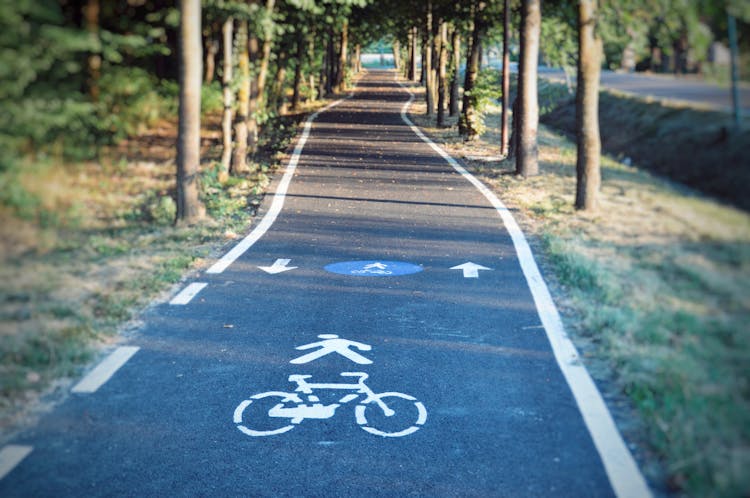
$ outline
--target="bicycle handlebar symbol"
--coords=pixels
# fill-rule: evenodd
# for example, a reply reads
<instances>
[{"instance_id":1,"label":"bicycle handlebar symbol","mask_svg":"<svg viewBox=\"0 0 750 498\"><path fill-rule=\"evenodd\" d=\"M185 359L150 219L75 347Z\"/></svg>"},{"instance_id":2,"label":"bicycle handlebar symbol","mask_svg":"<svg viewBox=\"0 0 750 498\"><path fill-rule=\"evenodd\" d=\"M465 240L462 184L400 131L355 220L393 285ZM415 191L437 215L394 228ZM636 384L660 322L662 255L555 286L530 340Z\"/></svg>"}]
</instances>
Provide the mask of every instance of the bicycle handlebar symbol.
<instances>
[{"instance_id":1,"label":"bicycle handlebar symbol","mask_svg":"<svg viewBox=\"0 0 750 498\"><path fill-rule=\"evenodd\" d=\"M414 433L426 422L427 412L422 402L409 395L397 392L374 393L365 383L369 374L362 372L342 372L341 377L358 377L357 383L310 383L306 381L312 376L295 374L289 376L289 381L298 384L294 392L286 392L272 391L256 394L241 402L236 408L234 414L234 422L240 431L247 435L255 437L276 435L289 431L306 419L332 419L338 407L359 398L354 410L357 424L368 433L384 437L403 437ZM335 403L324 405L314 391L335 390L354 391L343 396ZM289 419L280 428L276 422L280 419ZM306 403L297 392L306 395ZM382 428L377 428L373 424L378 424Z\"/></svg>"}]
</instances>

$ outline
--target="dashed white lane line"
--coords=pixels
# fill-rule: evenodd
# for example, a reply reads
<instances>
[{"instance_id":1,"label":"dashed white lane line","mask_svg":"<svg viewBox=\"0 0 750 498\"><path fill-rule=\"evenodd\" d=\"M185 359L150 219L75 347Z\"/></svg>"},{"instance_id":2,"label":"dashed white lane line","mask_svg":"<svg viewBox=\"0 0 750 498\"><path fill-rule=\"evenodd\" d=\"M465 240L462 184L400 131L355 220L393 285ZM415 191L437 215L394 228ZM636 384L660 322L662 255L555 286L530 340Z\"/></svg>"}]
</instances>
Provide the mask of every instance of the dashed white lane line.
<instances>
[{"instance_id":1,"label":"dashed white lane line","mask_svg":"<svg viewBox=\"0 0 750 498\"><path fill-rule=\"evenodd\" d=\"M600 456L614 491L618 497L648 497L652 495L631 453L625 444L601 395L582 362L574 345L565 332L561 318L524 235L511 213L498 197L447 153L423 133L407 116L407 110L415 95L410 90L399 82L400 86L409 92L410 97L401 110L402 119L414 133L450 164L454 169L479 190L498 212L513 242L521 267L530 289L540 318L558 364L573 394L583 418Z\"/></svg>"},{"instance_id":2,"label":"dashed white lane line","mask_svg":"<svg viewBox=\"0 0 750 498\"><path fill-rule=\"evenodd\" d=\"M31 446L11 445L7 445L0 450L0 479L2 479L8 474L22 461L31 453L33 448Z\"/></svg>"},{"instance_id":3,"label":"dashed white lane line","mask_svg":"<svg viewBox=\"0 0 750 498\"><path fill-rule=\"evenodd\" d=\"M207 283L199 282L195 282L190 284L186 287L171 300L169 304L172 305L185 305L189 303L200 291L208 285Z\"/></svg>"},{"instance_id":4,"label":"dashed white lane line","mask_svg":"<svg viewBox=\"0 0 750 498\"><path fill-rule=\"evenodd\" d=\"M320 114L338 105L353 95L351 94L345 98L338 100L311 115L305 122L303 132L288 162L285 172L273 198L271 206L258 225L242 240L206 271L206 273L215 274L221 273L260 239L271 227L282 210L290 183L293 177L301 154L305 144L310 134L312 123Z\"/></svg>"},{"instance_id":5,"label":"dashed white lane line","mask_svg":"<svg viewBox=\"0 0 750 498\"><path fill-rule=\"evenodd\" d=\"M73 387L72 392L77 393L94 393L116 373L140 348L128 346L124 346L118 348L106 358L75 386Z\"/></svg>"}]
</instances>

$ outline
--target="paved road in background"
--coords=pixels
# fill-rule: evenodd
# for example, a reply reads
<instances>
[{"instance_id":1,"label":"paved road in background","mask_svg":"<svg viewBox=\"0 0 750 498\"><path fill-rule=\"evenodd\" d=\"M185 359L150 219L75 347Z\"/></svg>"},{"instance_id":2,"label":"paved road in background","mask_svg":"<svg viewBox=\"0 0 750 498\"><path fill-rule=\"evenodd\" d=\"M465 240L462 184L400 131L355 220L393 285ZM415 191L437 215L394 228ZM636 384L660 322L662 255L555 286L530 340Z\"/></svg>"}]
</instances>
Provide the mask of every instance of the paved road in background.
<instances>
[{"instance_id":1,"label":"paved road in background","mask_svg":"<svg viewBox=\"0 0 750 498\"><path fill-rule=\"evenodd\" d=\"M90 375L109 365L122 366L109 378L87 376L66 401L3 449L0 459L0 496L574 496L649 495L596 391L586 387L591 380L555 324L556 313L520 233L499 204L476 188L406 124L400 113L410 94L394 82L394 72L372 72L361 81L353 97L320 114L301 138L304 148L275 187L279 193L265 201L255 231L232 254L193 280L170 302L153 307L143 316L144 326Z\"/></svg>"},{"instance_id":2,"label":"paved road in background","mask_svg":"<svg viewBox=\"0 0 750 498\"><path fill-rule=\"evenodd\" d=\"M691 79L687 77L681 78L665 75L650 75L639 73L619 73L611 71L602 71L600 80L603 87L641 96L650 96L659 99L681 101L691 104L696 104L722 110L730 111L732 107L731 89ZM740 104L744 114L750 114L750 85L741 85L739 89ZM540 76L560 82L565 82L564 73L560 70L540 70Z\"/></svg>"}]
</instances>

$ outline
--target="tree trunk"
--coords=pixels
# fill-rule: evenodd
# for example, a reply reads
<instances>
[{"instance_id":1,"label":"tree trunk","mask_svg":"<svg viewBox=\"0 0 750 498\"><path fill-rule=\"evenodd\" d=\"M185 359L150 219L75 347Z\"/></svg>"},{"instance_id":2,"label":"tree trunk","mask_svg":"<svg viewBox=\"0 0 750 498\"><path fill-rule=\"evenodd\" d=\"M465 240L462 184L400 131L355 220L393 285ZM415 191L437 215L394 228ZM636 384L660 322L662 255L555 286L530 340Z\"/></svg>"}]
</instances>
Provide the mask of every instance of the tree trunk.
<instances>
[{"instance_id":1,"label":"tree trunk","mask_svg":"<svg viewBox=\"0 0 750 498\"><path fill-rule=\"evenodd\" d=\"M233 75L233 63L232 59L233 43L233 18L229 16L223 24L222 31L223 55L223 72L222 76L223 104L224 105L222 123L223 149L221 163L221 170L219 174L219 180L223 183L227 179L231 163L232 150L233 146L232 141L232 120L233 114L232 110L233 100L233 95L231 86Z\"/></svg>"},{"instance_id":2,"label":"tree trunk","mask_svg":"<svg viewBox=\"0 0 750 498\"><path fill-rule=\"evenodd\" d=\"M248 147L250 104L251 85L248 43L248 23L245 19L239 22L237 34L238 62L239 82L237 100L237 112L235 118L235 141L234 155L231 167L232 174L244 174L248 172L247 158L248 154Z\"/></svg>"},{"instance_id":3,"label":"tree trunk","mask_svg":"<svg viewBox=\"0 0 750 498\"><path fill-rule=\"evenodd\" d=\"M423 34L422 38L421 49L421 57L420 78L419 83L422 85L426 85L426 66L425 62L426 58L426 52L427 54L426 48L427 44L425 40L426 37Z\"/></svg>"},{"instance_id":4,"label":"tree trunk","mask_svg":"<svg viewBox=\"0 0 750 498\"><path fill-rule=\"evenodd\" d=\"M400 42L396 37L393 42L392 48L394 59L394 65L397 72L401 69L400 48Z\"/></svg>"},{"instance_id":5,"label":"tree trunk","mask_svg":"<svg viewBox=\"0 0 750 498\"><path fill-rule=\"evenodd\" d=\"M411 26L407 32L407 63L405 69L405 77L409 80L413 80L414 68L415 56L413 42L413 32Z\"/></svg>"},{"instance_id":6,"label":"tree trunk","mask_svg":"<svg viewBox=\"0 0 750 498\"><path fill-rule=\"evenodd\" d=\"M446 75L447 55L448 33L447 35L448 26L446 22L442 21L440 24L440 31L439 35L440 43L439 59L438 82L438 108L437 106L438 117L437 122L439 127L446 126L445 117L447 94Z\"/></svg>"},{"instance_id":7,"label":"tree trunk","mask_svg":"<svg viewBox=\"0 0 750 498\"><path fill-rule=\"evenodd\" d=\"M245 142L249 153L253 153L257 149L258 132L257 114L260 98L258 87L258 76L257 72L260 65L261 54L260 41L257 36L252 35L244 45L248 50L250 65L255 71L254 76L248 76L248 110L246 118L247 128L246 138Z\"/></svg>"},{"instance_id":8,"label":"tree trunk","mask_svg":"<svg viewBox=\"0 0 750 498\"><path fill-rule=\"evenodd\" d=\"M510 64L509 49L510 27L510 11L509 6L510 0L504 0L503 43L502 78L502 104L501 127L501 154L508 157L508 117L510 90Z\"/></svg>"},{"instance_id":9,"label":"tree trunk","mask_svg":"<svg viewBox=\"0 0 750 498\"><path fill-rule=\"evenodd\" d=\"M265 108L265 89L273 39L270 31L263 34L262 48L260 50L260 59L258 63L258 47L260 43L256 35L250 36L249 49L250 55L254 65L257 64L257 72L255 78L252 78L250 86L250 95L249 112L247 117L248 125L248 137L247 141L248 145L249 153L253 154L257 151L258 137L258 130L257 113ZM265 9L269 16L272 16L275 4L275 0L266 0Z\"/></svg>"},{"instance_id":10,"label":"tree trunk","mask_svg":"<svg viewBox=\"0 0 750 498\"><path fill-rule=\"evenodd\" d=\"M598 115L599 85L602 43L596 32L597 0L580 0L578 21L579 29L578 67L576 101L577 153L577 182L575 208L582 210L594 210L597 206L597 199L601 181L600 170L600 152L601 148Z\"/></svg>"},{"instance_id":11,"label":"tree trunk","mask_svg":"<svg viewBox=\"0 0 750 498\"><path fill-rule=\"evenodd\" d=\"M409 79L413 82L416 82L418 77L417 62L418 40L418 34L417 27L413 26L411 29L412 34L411 39L411 46L410 50L411 54Z\"/></svg>"},{"instance_id":12,"label":"tree trunk","mask_svg":"<svg viewBox=\"0 0 750 498\"><path fill-rule=\"evenodd\" d=\"M288 55L284 49L278 55L275 78L270 93L270 103L275 112L280 115L285 112L284 105L284 96L286 76L286 67Z\"/></svg>"},{"instance_id":13,"label":"tree trunk","mask_svg":"<svg viewBox=\"0 0 750 498\"><path fill-rule=\"evenodd\" d=\"M205 74L204 81L207 85L214 81L215 74L215 60L220 48L220 42L216 39L213 27L212 25L207 33L206 40L205 67Z\"/></svg>"},{"instance_id":14,"label":"tree trunk","mask_svg":"<svg viewBox=\"0 0 750 498\"><path fill-rule=\"evenodd\" d=\"M460 66L460 50L461 40L459 31L457 27L455 27L452 34L452 47L451 70L450 101L450 116L456 116L459 112L460 86L459 80L460 76L459 72Z\"/></svg>"},{"instance_id":15,"label":"tree trunk","mask_svg":"<svg viewBox=\"0 0 750 498\"><path fill-rule=\"evenodd\" d=\"M335 89L337 93L342 93L345 89L346 62L348 57L348 19L345 19L341 30L340 39L340 44L336 74Z\"/></svg>"},{"instance_id":16,"label":"tree trunk","mask_svg":"<svg viewBox=\"0 0 750 498\"><path fill-rule=\"evenodd\" d=\"M518 135L516 162L516 173L525 177L532 176L538 174L538 147L537 140L538 116L537 73L541 16L541 9L540 0L523 0L521 14L521 41L519 73L518 77L519 85L519 96Z\"/></svg>"},{"instance_id":17,"label":"tree trunk","mask_svg":"<svg viewBox=\"0 0 750 498\"><path fill-rule=\"evenodd\" d=\"M325 90L326 95L333 95L335 75L335 54L334 31L333 26L329 26L328 35L328 42L325 60L326 79Z\"/></svg>"},{"instance_id":18,"label":"tree trunk","mask_svg":"<svg viewBox=\"0 0 750 498\"><path fill-rule=\"evenodd\" d=\"M478 132L477 125L480 118L477 108L476 102L476 98L473 94L473 90L478 76L479 54L481 46L481 39L483 27L481 16L483 2L473 5L473 21L471 45L467 55L466 72L464 86L463 107L461 115L459 119L459 133L467 140L475 140L478 136Z\"/></svg>"},{"instance_id":19,"label":"tree trunk","mask_svg":"<svg viewBox=\"0 0 750 498\"><path fill-rule=\"evenodd\" d=\"M194 223L205 217L205 210L198 196L198 174L200 162L200 118L202 73L201 40L201 7L200 0L180 0L179 55L179 122L177 144L177 200L176 223L180 225Z\"/></svg>"},{"instance_id":20,"label":"tree trunk","mask_svg":"<svg viewBox=\"0 0 750 498\"><path fill-rule=\"evenodd\" d=\"M520 100L517 96L514 100L512 106L512 122L511 131L508 148L508 154L506 159L515 159L517 154L518 147L519 125L518 127L519 106Z\"/></svg>"},{"instance_id":21,"label":"tree trunk","mask_svg":"<svg viewBox=\"0 0 750 498\"><path fill-rule=\"evenodd\" d=\"M309 81L310 101L314 101L318 98L319 90L316 86L315 75L312 66L308 75ZM314 33L310 33L308 43L308 60L312 63L315 59L315 38Z\"/></svg>"},{"instance_id":22,"label":"tree trunk","mask_svg":"<svg viewBox=\"0 0 750 498\"><path fill-rule=\"evenodd\" d=\"M101 74L101 64L102 60L100 52L91 52L87 58L87 69L88 75L87 82L88 92L93 102L98 102L100 94L99 82ZM100 0L88 0L83 10L87 33L94 40L96 45L100 44L99 38L100 36Z\"/></svg>"},{"instance_id":23,"label":"tree trunk","mask_svg":"<svg viewBox=\"0 0 750 498\"><path fill-rule=\"evenodd\" d=\"M433 87L434 83L433 78L432 64L433 50L433 31L432 0L427 0L425 23L425 36L424 40L425 48L425 56L423 62L425 77L424 85L425 83L426 115L430 116L434 115L435 109L434 92Z\"/></svg>"},{"instance_id":24,"label":"tree trunk","mask_svg":"<svg viewBox=\"0 0 750 498\"><path fill-rule=\"evenodd\" d=\"M292 109L296 111L299 110L301 99L302 70L304 55L305 57L306 40L303 32L299 31L297 39L297 49L295 65L295 70L293 86Z\"/></svg>"},{"instance_id":25,"label":"tree trunk","mask_svg":"<svg viewBox=\"0 0 750 498\"><path fill-rule=\"evenodd\" d=\"M440 63L441 42L440 31L440 27L442 23L442 19L437 20L433 19L433 34L432 32L433 42L432 58L431 65L432 69L431 82L431 87L433 95L433 102L437 109L438 93L438 83Z\"/></svg>"}]
</instances>

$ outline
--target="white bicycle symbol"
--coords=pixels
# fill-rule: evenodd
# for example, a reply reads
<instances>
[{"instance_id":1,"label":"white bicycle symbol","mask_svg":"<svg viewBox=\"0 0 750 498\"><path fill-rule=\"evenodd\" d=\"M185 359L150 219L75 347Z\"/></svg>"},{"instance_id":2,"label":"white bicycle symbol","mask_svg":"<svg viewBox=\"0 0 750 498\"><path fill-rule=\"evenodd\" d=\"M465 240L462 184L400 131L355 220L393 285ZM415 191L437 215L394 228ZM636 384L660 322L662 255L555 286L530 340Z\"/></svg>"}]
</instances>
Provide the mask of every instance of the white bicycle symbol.
<instances>
[{"instance_id":1,"label":"white bicycle symbol","mask_svg":"<svg viewBox=\"0 0 750 498\"><path fill-rule=\"evenodd\" d=\"M234 420L239 430L250 436L269 436L287 432L306 419L328 419L333 417L338 407L359 398L354 411L357 423L362 429L372 434L384 437L400 437L409 435L415 432L426 422L427 412L422 402L409 395L397 392L374 393L364 382L368 377L368 373L358 372L344 372L339 375L346 377L360 377L355 384L313 384L306 381L312 375L289 375L289 381L297 383L297 387L293 393L271 391L254 395L239 404L234 413ZM336 403L325 405L313 394L313 390L346 390L355 391L344 396ZM311 404L306 404L297 393L304 393ZM279 428L278 419L290 419ZM375 428L375 424L382 428Z\"/></svg>"}]
</instances>

